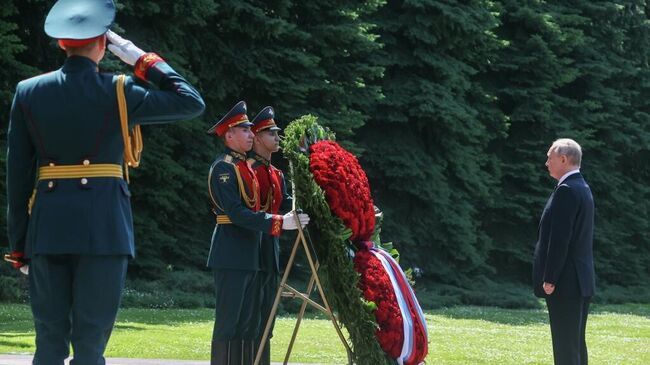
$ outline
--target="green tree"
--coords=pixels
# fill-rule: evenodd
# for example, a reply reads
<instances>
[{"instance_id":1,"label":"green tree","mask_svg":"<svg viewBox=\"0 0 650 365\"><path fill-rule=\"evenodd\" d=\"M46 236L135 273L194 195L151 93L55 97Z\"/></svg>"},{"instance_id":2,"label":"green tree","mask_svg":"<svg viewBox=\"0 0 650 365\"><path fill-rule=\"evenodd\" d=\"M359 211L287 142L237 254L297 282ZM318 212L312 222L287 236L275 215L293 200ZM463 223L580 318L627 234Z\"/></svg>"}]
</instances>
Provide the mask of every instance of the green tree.
<instances>
[{"instance_id":1,"label":"green tree","mask_svg":"<svg viewBox=\"0 0 650 365\"><path fill-rule=\"evenodd\" d=\"M647 274L647 256L633 253L648 243L638 232L648 232L648 205L634 203L647 198L648 189L638 178L647 173L647 167L635 165L635 159L647 153L648 143L647 102L641 96L647 91L647 18L644 1L622 6L610 1L581 1L570 4L561 1L535 2L503 1L498 36L507 43L493 69L500 109L509 117L510 125L507 137L497 143L503 174L502 184L503 194L494 210L487 215L486 224L492 237L499 242L491 258L500 275L526 277L529 271L536 225L544 203L554 184L543 165L546 150L554 139L562 137L575 138L583 147L585 155L582 170L593 190L597 207L595 250L597 273L604 282L638 283L644 266Z\"/></svg>"},{"instance_id":2,"label":"green tree","mask_svg":"<svg viewBox=\"0 0 650 365\"><path fill-rule=\"evenodd\" d=\"M597 269L601 282L621 285L644 284L650 269L650 256L637 254L650 245L650 240L643 232L650 232L650 205L646 203L650 197L650 188L645 181L640 179L650 171L646 163L640 163L639 157L647 156L650 146L650 118L647 98L650 72L647 62L650 51L647 5L645 1L631 1L623 4L613 1L584 1L575 6L591 21L580 26L588 40L577 51L574 57L582 74L562 91L581 102L585 111L572 121L573 128L584 136L586 149L585 165L596 200L597 220L595 243L595 256Z\"/></svg>"},{"instance_id":3,"label":"green tree","mask_svg":"<svg viewBox=\"0 0 650 365\"><path fill-rule=\"evenodd\" d=\"M553 183L544 168L545 154L551 142L573 125L571 120L581 112L580 103L558 92L576 79L580 72L570 54L584 42L584 34L575 26L588 21L574 10L539 2L528 1L524 2L506 0L500 3L500 25L496 33L506 46L501 49L490 73L491 84L498 98L498 107L507 116L509 125L507 137L494 142L494 149L502 170L501 194L494 207L485 217L485 226L490 235L498 244L491 255L492 265L498 269L499 277L508 276L518 281L529 277L532 249L536 236L537 222L545 201L552 190Z\"/></svg>"},{"instance_id":4,"label":"green tree","mask_svg":"<svg viewBox=\"0 0 650 365\"><path fill-rule=\"evenodd\" d=\"M480 214L486 204L491 204L499 177L498 167L484 151L490 143L504 128L503 117L492 105L490 96L481 80L488 64L499 45L492 31L498 25L487 1L390 1L379 12L376 19L383 48L376 56L386 69L382 84L385 97L372 114L372 119L363 129L360 139L365 151L362 162L367 169L376 205L385 211L383 236L401 246L404 263L422 268L425 274L439 282L458 284L467 282L467 277L491 271L486 263L492 244L481 225Z\"/></svg>"},{"instance_id":5,"label":"green tree","mask_svg":"<svg viewBox=\"0 0 650 365\"><path fill-rule=\"evenodd\" d=\"M144 50L157 52L200 89L209 108L199 121L143 128L145 148L141 168L130 171L138 257L130 266L130 279L155 280L176 271L202 272L213 226L206 190L207 168L223 146L203 132L238 100L247 100L251 116L267 105L275 106L280 126L304 114L312 114L337 133L339 140L363 155L361 161L368 174L376 204L385 211L383 238L395 241L406 266L420 266L429 279L473 290L471 283L482 277L498 277L503 286L527 283L539 214L554 184L543 166L548 145L558 137L574 137L584 148L583 172L594 191L597 211L595 252L600 283L639 286L650 273L650 254L646 253L650 223L649 187L645 183L650 176L649 68L650 30L647 1L485 1L375 0L371 1L213 0L119 0L115 29ZM60 67L66 56L43 32L43 21L54 0L7 0L0 10L0 106L6 122L16 82ZM109 53L99 66L103 70L131 73L131 69ZM5 168L0 169L0 203L5 204ZM0 149L5 150L6 124L1 124ZM1 214L0 233L5 234L6 214ZM0 153L0 165L4 166L5 153Z\"/></svg>"}]
</instances>

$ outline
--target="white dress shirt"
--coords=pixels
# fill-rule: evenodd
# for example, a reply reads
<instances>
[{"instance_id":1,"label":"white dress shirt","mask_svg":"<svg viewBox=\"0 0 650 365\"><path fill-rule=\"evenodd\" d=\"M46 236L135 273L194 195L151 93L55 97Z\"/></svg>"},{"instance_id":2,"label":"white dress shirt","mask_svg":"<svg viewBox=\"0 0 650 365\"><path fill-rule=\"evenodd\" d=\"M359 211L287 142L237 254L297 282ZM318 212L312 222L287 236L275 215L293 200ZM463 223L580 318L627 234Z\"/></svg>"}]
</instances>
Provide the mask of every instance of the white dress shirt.
<instances>
[{"instance_id":1,"label":"white dress shirt","mask_svg":"<svg viewBox=\"0 0 650 365\"><path fill-rule=\"evenodd\" d=\"M574 169L564 174L558 181L558 186L568 177L573 174L578 173L581 171L578 169Z\"/></svg>"}]
</instances>

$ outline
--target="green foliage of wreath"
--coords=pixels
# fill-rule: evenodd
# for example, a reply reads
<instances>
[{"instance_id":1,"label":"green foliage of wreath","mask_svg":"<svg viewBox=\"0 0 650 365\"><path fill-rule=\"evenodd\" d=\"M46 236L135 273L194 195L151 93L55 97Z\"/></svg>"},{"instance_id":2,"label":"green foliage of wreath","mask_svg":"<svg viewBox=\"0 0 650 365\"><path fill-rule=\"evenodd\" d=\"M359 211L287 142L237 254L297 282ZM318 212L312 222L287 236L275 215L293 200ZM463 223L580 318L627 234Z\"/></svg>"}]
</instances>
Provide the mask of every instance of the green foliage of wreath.
<instances>
[{"instance_id":1,"label":"green foliage of wreath","mask_svg":"<svg viewBox=\"0 0 650 365\"><path fill-rule=\"evenodd\" d=\"M353 269L351 245L348 239L351 235L351 231L343 225L342 221L331 213L324 192L315 182L309 169L309 146L321 140L335 140L334 134L317 123L317 117L309 114L291 122L285 131L282 146L284 155L290 163L290 173L294 186L297 206L310 215L309 232L320 263L319 275L329 304L336 313L339 321L348 331L355 365L390 365L396 363L382 351L375 335L377 326L372 310L377 307L373 303L365 301L361 292L358 288L359 274Z\"/></svg>"}]
</instances>

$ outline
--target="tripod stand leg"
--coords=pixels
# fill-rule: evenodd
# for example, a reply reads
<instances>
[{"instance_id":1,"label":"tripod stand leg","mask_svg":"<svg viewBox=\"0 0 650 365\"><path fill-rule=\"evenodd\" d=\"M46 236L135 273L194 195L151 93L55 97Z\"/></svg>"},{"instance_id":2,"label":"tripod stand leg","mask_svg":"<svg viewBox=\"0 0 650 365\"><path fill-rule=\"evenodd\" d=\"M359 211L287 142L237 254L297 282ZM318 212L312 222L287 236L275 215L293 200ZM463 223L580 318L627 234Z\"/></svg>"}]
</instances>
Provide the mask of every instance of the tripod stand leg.
<instances>
[{"instance_id":1,"label":"tripod stand leg","mask_svg":"<svg viewBox=\"0 0 650 365\"><path fill-rule=\"evenodd\" d=\"M284 273L275 296L274 302L268 319L265 328L253 365L259 365L264 348L268 339L273 320L277 312L277 308L279 304L282 292L287 283L288 277L290 273L294 263L297 251L299 244L299 235L295 241Z\"/></svg>"},{"instance_id":2,"label":"tripod stand leg","mask_svg":"<svg viewBox=\"0 0 650 365\"><path fill-rule=\"evenodd\" d=\"M288 356L291 351L293 346L303 317L308 303L306 300L303 300L297 319L291 339L288 346L288 352L284 362L286 364L290 358ZM308 298L311 294L312 293L315 280L316 273L312 273L308 287L306 293L305 293Z\"/></svg>"},{"instance_id":3,"label":"tripod stand leg","mask_svg":"<svg viewBox=\"0 0 650 365\"><path fill-rule=\"evenodd\" d=\"M352 352L348 343L341 331L341 330L328 302L325 295L319 278L317 274L318 267L318 263L315 263L310 253L311 252L304 235L302 229L299 229L299 236L302 242L311 269L320 295L327 312L326 313L330 318L339 337L345 348L348 355L349 363L352 364L351 357Z\"/></svg>"}]
</instances>

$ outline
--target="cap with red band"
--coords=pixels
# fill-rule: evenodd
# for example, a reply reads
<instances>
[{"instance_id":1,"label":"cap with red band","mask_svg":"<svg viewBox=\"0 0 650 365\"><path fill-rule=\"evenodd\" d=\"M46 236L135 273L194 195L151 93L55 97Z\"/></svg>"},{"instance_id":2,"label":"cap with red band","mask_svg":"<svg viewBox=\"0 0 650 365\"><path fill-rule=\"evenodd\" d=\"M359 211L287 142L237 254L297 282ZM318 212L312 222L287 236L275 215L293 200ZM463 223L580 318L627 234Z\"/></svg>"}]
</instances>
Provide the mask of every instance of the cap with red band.
<instances>
[{"instance_id":1,"label":"cap with red band","mask_svg":"<svg viewBox=\"0 0 650 365\"><path fill-rule=\"evenodd\" d=\"M247 109L245 101L240 101L224 116L217 122L208 130L205 132L208 134L222 136L227 132L229 128L238 126L243 127L249 127L254 125L248 120L247 113Z\"/></svg>"},{"instance_id":2,"label":"cap with red band","mask_svg":"<svg viewBox=\"0 0 650 365\"><path fill-rule=\"evenodd\" d=\"M79 40L73 39L59 39L57 43L58 43L59 47L63 49L68 48L75 48L82 47L91 43L101 38L103 35L100 36L88 39Z\"/></svg>"},{"instance_id":3,"label":"cap with red band","mask_svg":"<svg viewBox=\"0 0 650 365\"><path fill-rule=\"evenodd\" d=\"M253 119L252 122L254 126L250 129L255 133L265 130L277 131L282 129L276 125L274 118L274 110L271 106L267 106L260 111Z\"/></svg>"}]
</instances>

